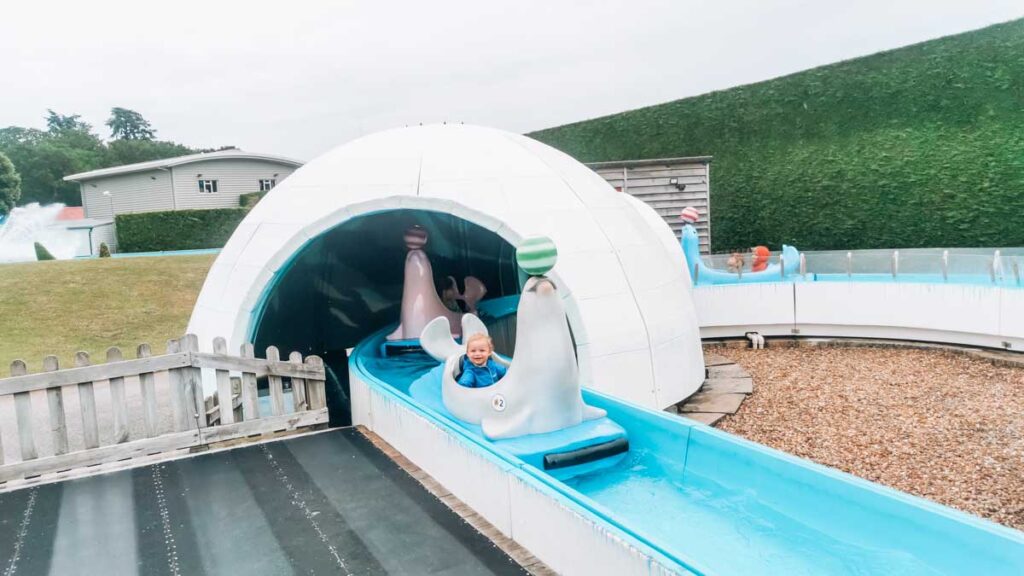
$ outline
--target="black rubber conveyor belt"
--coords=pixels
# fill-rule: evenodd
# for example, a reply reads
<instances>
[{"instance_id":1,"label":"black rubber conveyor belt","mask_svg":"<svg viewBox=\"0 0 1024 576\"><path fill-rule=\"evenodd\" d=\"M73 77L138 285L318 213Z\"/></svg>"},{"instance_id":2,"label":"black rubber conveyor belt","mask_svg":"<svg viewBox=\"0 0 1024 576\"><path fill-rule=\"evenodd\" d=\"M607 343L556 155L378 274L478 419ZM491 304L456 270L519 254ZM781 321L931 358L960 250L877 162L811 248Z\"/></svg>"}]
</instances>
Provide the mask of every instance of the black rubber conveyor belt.
<instances>
[{"instance_id":1,"label":"black rubber conveyor belt","mask_svg":"<svg viewBox=\"0 0 1024 576\"><path fill-rule=\"evenodd\" d=\"M524 574L523 569L439 501L356 431L349 428L187 458L135 469L0 493L0 573L6 576L58 574L150 575L277 574Z\"/></svg>"}]
</instances>

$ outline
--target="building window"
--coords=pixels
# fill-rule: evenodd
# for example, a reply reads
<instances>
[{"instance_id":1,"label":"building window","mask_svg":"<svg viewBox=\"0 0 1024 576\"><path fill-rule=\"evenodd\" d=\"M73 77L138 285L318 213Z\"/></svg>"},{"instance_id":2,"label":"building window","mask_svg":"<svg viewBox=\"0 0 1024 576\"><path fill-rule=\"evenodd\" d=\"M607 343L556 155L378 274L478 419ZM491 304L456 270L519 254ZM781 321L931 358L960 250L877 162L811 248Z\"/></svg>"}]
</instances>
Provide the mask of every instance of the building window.
<instances>
[{"instance_id":1,"label":"building window","mask_svg":"<svg viewBox=\"0 0 1024 576\"><path fill-rule=\"evenodd\" d=\"M199 180L198 182L199 188L200 193L217 193L217 180Z\"/></svg>"},{"instance_id":2,"label":"building window","mask_svg":"<svg viewBox=\"0 0 1024 576\"><path fill-rule=\"evenodd\" d=\"M259 182L259 192L266 192L272 189L276 184L276 179L260 179Z\"/></svg>"}]
</instances>

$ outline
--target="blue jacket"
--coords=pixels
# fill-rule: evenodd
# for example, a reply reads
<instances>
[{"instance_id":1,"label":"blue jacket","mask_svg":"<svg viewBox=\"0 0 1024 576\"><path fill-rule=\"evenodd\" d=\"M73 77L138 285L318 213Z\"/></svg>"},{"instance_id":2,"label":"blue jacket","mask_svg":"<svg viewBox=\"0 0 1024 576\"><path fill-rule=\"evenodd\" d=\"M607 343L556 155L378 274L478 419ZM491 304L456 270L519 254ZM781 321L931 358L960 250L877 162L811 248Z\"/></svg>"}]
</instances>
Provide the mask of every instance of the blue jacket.
<instances>
[{"instance_id":1,"label":"blue jacket","mask_svg":"<svg viewBox=\"0 0 1024 576\"><path fill-rule=\"evenodd\" d=\"M458 382L461 386L473 388L481 388L490 386L506 375L507 369L502 365L489 358L484 366L477 366L471 362L467 356L463 356L461 363L461 374L458 378Z\"/></svg>"}]
</instances>

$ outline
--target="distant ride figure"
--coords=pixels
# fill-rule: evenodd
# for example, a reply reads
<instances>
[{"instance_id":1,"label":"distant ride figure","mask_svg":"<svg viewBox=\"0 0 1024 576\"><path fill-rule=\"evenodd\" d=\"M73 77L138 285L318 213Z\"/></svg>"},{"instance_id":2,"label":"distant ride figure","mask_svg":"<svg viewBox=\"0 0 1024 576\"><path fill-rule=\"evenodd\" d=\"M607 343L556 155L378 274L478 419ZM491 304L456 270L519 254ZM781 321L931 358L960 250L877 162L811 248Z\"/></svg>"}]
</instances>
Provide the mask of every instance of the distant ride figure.
<instances>
[{"instance_id":1,"label":"distant ride figure","mask_svg":"<svg viewBox=\"0 0 1024 576\"><path fill-rule=\"evenodd\" d=\"M727 261L726 266L729 271L735 273L740 273L742 270L745 263L744 256L742 252L733 252Z\"/></svg>"},{"instance_id":2,"label":"distant ride figure","mask_svg":"<svg viewBox=\"0 0 1024 576\"><path fill-rule=\"evenodd\" d=\"M751 272L759 272L763 271L767 268L770 255L770 250L766 247L761 245L751 248L752 256L753 256L751 268Z\"/></svg>"}]
</instances>

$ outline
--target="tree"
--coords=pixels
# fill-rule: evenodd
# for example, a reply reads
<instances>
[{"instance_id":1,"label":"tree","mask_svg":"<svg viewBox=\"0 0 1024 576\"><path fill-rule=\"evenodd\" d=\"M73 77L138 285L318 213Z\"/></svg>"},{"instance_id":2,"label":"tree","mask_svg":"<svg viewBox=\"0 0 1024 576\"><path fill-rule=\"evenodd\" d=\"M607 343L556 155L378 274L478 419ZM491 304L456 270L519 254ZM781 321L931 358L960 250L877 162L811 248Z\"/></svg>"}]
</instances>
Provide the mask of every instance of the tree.
<instances>
[{"instance_id":1,"label":"tree","mask_svg":"<svg viewBox=\"0 0 1024 576\"><path fill-rule=\"evenodd\" d=\"M0 152L0 215L8 214L13 209L21 195L20 187L21 179L13 164L7 156Z\"/></svg>"},{"instance_id":2,"label":"tree","mask_svg":"<svg viewBox=\"0 0 1024 576\"><path fill-rule=\"evenodd\" d=\"M46 120L48 132L51 134L60 134L68 132L79 132L87 134L91 133L92 127L91 125L80 120L80 115L62 115L48 108L48 114Z\"/></svg>"},{"instance_id":3,"label":"tree","mask_svg":"<svg viewBox=\"0 0 1024 576\"><path fill-rule=\"evenodd\" d=\"M55 257L49 251L45 246L38 242L34 242L34 248L37 260L40 261L55 260Z\"/></svg>"},{"instance_id":4,"label":"tree","mask_svg":"<svg viewBox=\"0 0 1024 576\"><path fill-rule=\"evenodd\" d=\"M14 165L21 178L21 204L36 202L43 204L58 202L73 206L81 204L79 185L73 182L63 182L63 176L99 168L102 164L107 152L105 146L98 136L92 133L90 125L81 121L79 115L63 115L49 109L46 117L47 131L13 126L0 129L0 151L7 156Z\"/></svg>"},{"instance_id":5,"label":"tree","mask_svg":"<svg viewBox=\"0 0 1024 576\"><path fill-rule=\"evenodd\" d=\"M111 116L105 124L111 129L111 138L119 140L153 140L155 136L155 131L148 122L138 112L124 108L116 107L111 109Z\"/></svg>"},{"instance_id":6,"label":"tree","mask_svg":"<svg viewBox=\"0 0 1024 576\"><path fill-rule=\"evenodd\" d=\"M181 156L191 154L195 151L185 146L173 142L140 140L115 140L108 143L106 157L103 163L105 167L122 165Z\"/></svg>"}]
</instances>

